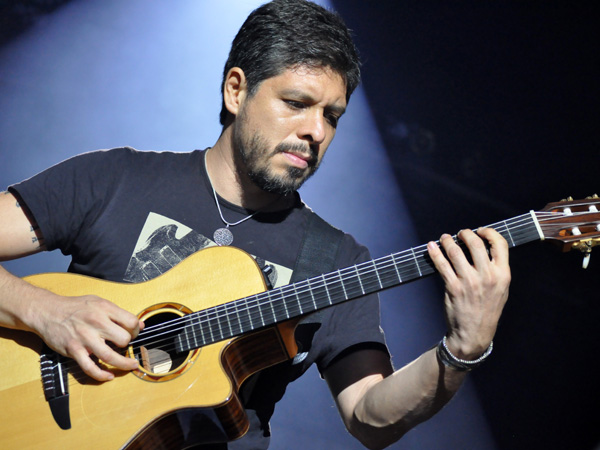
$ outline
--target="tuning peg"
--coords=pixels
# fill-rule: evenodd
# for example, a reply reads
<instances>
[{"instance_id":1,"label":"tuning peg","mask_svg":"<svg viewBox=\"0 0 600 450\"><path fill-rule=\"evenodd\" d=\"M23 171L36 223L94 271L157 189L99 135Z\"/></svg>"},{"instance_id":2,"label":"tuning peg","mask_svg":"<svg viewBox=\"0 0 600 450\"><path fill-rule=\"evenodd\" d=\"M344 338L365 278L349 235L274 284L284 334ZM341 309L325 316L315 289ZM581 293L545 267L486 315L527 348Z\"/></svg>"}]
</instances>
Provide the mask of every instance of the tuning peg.
<instances>
[{"instance_id":1,"label":"tuning peg","mask_svg":"<svg viewBox=\"0 0 600 450\"><path fill-rule=\"evenodd\" d=\"M570 196L565 199L562 199L561 202L569 201L573 201L573 198Z\"/></svg>"},{"instance_id":2,"label":"tuning peg","mask_svg":"<svg viewBox=\"0 0 600 450\"><path fill-rule=\"evenodd\" d=\"M598 195L599 194L594 194L591 196L586 197L586 199L594 199L599 198Z\"/></svg>"},{"instance_id":3,"label":"tuning peg","mask_svg":"<svg viewBox=\"0 0 600 450\"><path fill-rule=\"evenodd\" d=\"M587 253L585 253L583 260L582 267L583 269L587 269L591 256L591 251Z\"/></svg>"}]
</instances>

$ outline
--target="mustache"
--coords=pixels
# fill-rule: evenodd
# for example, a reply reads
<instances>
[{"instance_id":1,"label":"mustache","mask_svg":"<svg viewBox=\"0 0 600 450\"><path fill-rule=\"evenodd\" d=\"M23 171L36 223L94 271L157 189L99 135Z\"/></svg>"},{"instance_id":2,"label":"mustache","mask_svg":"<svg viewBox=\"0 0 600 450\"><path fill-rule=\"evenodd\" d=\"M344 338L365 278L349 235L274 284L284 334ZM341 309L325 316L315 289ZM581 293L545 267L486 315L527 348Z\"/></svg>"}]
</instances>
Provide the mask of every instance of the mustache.
<instances>
[{"instance_id":1,"label":"mustache","mask_svg":"<svg viewBox=\"0 0 600 450\"><path fill-rule=\"evenodd\" d=\"M318 154L318 150L316 147L309 144L295 143L288 143L282 142L277 145L274 149L273 154L281 153L286 152L297 153L309 157L309 162L313 163L317 160Z\"/></svg>"}]
</instances>

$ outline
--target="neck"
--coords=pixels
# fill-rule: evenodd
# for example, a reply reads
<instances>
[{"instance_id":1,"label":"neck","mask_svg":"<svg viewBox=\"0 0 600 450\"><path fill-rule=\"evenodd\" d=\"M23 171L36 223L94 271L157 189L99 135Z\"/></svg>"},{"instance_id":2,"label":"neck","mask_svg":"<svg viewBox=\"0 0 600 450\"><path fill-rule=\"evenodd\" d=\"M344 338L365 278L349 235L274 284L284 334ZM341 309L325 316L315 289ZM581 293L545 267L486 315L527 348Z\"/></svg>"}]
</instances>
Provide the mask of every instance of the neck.
<instances>
[{"instance_id":1,"label":"neck","mask_svg":"<svg viewBox=\"0 0 600 450\"><path fill-rule=\"evenodd\" d=\"M236 157L231 138L231 126L228 126L223 132L213 147L208 150L206 156L206 169L211 183L217 194L229 202L250 210L267 212L280 210L291 207L295 199L295 195L285 196L266 192L255 185L248 176L244 167L240 167L239 158Z\"/></svg>"}]
</instances>

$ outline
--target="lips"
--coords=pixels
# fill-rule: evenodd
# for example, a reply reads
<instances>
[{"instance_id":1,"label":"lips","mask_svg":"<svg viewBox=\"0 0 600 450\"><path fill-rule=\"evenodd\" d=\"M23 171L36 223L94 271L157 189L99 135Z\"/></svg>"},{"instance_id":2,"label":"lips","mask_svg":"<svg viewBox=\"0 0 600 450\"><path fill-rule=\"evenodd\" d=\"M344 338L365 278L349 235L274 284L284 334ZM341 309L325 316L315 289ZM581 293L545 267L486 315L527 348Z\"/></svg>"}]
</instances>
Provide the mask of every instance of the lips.
<instances>
[{"instance_id":1,"label":"lips","mask_svg":"<svg viewBox=\"0 0 600 450\"><path fill-rule=\"evenodd\" d=\"M291 164L299 168L304 169L308 167L312 159L310 155L299 153L283 151L282 153L287 159Z\"/></svg>"}]
</instances>

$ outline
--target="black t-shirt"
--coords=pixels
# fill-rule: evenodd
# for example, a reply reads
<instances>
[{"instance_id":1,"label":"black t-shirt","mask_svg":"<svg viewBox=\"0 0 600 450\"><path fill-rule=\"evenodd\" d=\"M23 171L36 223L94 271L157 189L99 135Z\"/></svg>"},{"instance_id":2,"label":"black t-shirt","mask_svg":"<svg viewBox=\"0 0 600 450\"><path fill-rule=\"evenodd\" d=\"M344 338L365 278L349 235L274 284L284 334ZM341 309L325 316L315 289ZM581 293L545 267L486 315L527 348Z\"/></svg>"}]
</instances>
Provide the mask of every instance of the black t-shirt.
<instances>
[{"instance_id":1,"label":"black t-shirt","mask_svg":"<svg viewBox=\"0 0 600 450\"><path fill-rule=\"evenodd\" d=\"M212 237L215 230L224 226L219 214L204 164L205 150L183 153L138 151L128 147L87 153L67 160L9 189L25 203L40 227L48 250L60 249L63 253L72 257L69 271L114 281L141 282L160 275L194 252L215 244ZM373 295L324 310L307 319L307 326L298 328L296 334L301 352L291 361L262 372L252 391L244 396L252 428L245 437L231 444L229 448L267 448L269 440L268 422L276 403L284 393L286 385L305 372L313 362L322 372L335 357L348 348L365 343L385 347L383 334L379 326L379 306L377 296ZM272 285L276 287L289 283L309 217L314 213L298 197L295 205L288 210L274 213L258 213L248 220L230 228L234 236L233 246L240 248L253 256L261 267L269 266L268 274ZM367 249L345 233L337 257L336 268L345 267L371 259ZM225 219L232 224L241 220L252 212L218 198ZM192 423L190 431L191 440L195 431Z\"/></svg>"}]
</instances>

